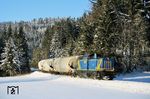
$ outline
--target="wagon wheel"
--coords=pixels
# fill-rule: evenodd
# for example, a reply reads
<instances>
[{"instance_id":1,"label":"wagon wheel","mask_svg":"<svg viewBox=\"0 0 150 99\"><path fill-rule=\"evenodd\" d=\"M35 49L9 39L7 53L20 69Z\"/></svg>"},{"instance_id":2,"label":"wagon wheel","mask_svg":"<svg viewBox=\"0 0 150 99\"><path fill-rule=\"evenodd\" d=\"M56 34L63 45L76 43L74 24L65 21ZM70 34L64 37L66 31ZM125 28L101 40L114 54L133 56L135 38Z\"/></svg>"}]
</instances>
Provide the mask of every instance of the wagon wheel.
<instances>
[{"instance_id":1,"label":"wagon wheel","mask_svg":"<svg viewBox=\"0 0 150 99\"><path fill-rule=\"evenodd\" d=\"M102 72L97 72L96 74L96 78L100 80L103 79L104 75L104 73Z\"/></svg>"},{"instance_id":2,"label":"wagon wheel","mask_svg":"<svg viewBox=\"0 0 150 99\"><path fill-rule=\"evenodd\" d=\"M114 76L115 75L109 75L109 79L107 80L113 80Z\"/></svg>"},{"instance_id":3,"label":"wagon wheel","mask_svg":"<svg viewBox=\"0 0 150 99\"><path fill-rule=\"evenodd\" d=\"M88 78L87 73L88 72L78 72L79 77L84 78Z\"/></svg>"}]
</instances>

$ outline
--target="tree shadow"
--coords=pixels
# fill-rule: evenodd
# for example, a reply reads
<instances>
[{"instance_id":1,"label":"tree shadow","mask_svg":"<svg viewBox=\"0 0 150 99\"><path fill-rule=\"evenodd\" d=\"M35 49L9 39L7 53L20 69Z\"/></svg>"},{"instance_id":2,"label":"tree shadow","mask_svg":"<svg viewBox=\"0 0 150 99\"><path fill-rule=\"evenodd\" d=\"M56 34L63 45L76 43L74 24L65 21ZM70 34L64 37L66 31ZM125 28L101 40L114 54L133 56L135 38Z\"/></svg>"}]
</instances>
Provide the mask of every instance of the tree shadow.
<instances>
[{"instance_id":1,"label":"tree shadow","mask_svg":"<svg viewBox=\"0 0 150 99\"><path fill-rule=\"evenodd\" d=\"M142 73L133 73L125 74L117 75L115 79L115 80L126 81L139 82L150 83L150 73L146 72Z\"/></svg>"},{"instance_id":2,"label":"tree shadow","mask_svg":"<svg viewBox=\"0 0 150 99\"><path fill-rule=\"evenodd\" d=\"M5 78L0 80L0 84L12 83L16 83L29 82L29 83L32 82L40 82L44 81L55 80L59 78L59 76L55 75L51 76L53 77L49 76L36 78L32 77L34 78L30 77L21 78L17 79L19 78L13 79L8 79L10 78L6 79Z\"/></svg>"}]
</instances>

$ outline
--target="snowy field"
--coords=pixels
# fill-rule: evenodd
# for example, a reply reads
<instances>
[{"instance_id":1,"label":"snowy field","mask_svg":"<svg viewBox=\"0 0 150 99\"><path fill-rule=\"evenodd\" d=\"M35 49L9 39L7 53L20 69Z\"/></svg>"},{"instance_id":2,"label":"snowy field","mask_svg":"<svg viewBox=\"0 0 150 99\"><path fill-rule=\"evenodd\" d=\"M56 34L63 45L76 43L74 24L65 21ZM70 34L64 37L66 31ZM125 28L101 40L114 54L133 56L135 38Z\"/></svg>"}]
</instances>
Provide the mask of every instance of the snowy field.
<instances>
[{"instance_id":1,"label":"snowy field","mask_svg":"<svg viewBox=\"0 0 150 99\"><path fill-rule=\"evenodd\" d=\"M0 99L150 99L150 72L138 73L134 73L126 75L121 75L111 81L97 80L81 78L75 78L68 76L57 75L53 75L48 73L43 73L38 71L34 71L33 73L27 75L14 77L0 77ZM12 94L7 94L7 86L19 86L19 94L11 95Z\"/></svg>"}]
</instances>

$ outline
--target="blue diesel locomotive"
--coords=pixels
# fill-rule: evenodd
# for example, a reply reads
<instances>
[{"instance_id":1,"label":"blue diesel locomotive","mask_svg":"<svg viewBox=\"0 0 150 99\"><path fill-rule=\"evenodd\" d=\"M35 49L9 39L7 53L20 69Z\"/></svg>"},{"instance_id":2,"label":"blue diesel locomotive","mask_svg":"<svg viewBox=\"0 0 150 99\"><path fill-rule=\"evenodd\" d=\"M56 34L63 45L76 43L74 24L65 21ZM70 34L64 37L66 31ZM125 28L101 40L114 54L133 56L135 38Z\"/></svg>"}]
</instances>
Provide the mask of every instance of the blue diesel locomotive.
<instances>
[{"instance_id":1,"label":"blue diesel locomotive","mask_svg":"<svg viewBox=\"0 0 150 99\"><path fill-rule=\"evenodd\" d=\"M112 80L115 76L114 77L115 73L115 60L112 56L111 58L107 57L97 57L96 53L95 55L94 53L94 57L90 58L92 57L84 57L80 59L79 58L77 70L77 75L81 75L79 76L83 77L81 76L86 77L93 77L99 79L108 79Z\"/></svg>"}]
</instances>

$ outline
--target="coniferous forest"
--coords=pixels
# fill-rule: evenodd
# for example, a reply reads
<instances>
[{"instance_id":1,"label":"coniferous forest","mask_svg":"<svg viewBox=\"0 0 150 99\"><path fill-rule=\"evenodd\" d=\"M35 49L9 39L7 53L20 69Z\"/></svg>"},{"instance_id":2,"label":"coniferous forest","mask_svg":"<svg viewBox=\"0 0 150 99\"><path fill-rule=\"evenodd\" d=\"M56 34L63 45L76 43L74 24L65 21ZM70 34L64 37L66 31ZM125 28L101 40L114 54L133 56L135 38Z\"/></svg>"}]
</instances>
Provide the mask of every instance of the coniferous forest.
<instances>
[{"instance_id":1,"label":"coniferous forest","mask_svg":"<svg viewBox=\"0 0 150 99\"><path fill-rule=\"evenodd\" d=\"M100 54L102 57L107 56L112 56L116 57L121 68L120 71L123 72L132 72L134 67L144 70L150 70L150 0L89 0L91 7L90 11L84 13L82 17L76 18L66 17L68 18L44 18L34 19L30 21L10 22L4 22L0 23L0 76L11 76L19 74L26 73L30 72L30 67L37 67L38 62L43 59L58 57L63 57L75 55L82 55L85 53L93 54L94 53Z\"/></svg>"}]
</instances>

